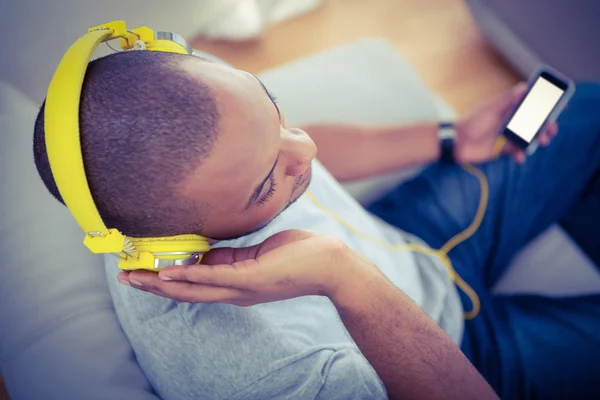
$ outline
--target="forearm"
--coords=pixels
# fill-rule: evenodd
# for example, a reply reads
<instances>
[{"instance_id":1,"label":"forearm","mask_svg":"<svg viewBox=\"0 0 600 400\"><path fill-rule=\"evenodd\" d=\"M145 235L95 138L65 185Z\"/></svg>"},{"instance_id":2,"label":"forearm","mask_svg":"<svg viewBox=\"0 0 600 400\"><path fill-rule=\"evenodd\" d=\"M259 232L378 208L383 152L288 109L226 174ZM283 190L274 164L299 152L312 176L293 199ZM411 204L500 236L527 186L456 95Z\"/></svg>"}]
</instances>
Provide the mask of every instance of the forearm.
<instances>
[{"instance_id":1,"label":"forearm","mask_svg":"<svg viewBox=\"0 0 600 400\"><path fill-rule=\"evenodd\" d=\"M423 123L401 126L397 125L383 126L340 124L328 124L307 126L303 127L315 142L318 148L318 158L331 173L340 181L362 178L375 175L413 165L431 162L437 160L440 153L439 148L437 123Z\"/></svg>"},{"instance_id":2,"label":"forearm","mask_svg":"<svg viewBox=\"0 0 600 400\"><path fill-rule=\"evenodd\" d=\"M372 272L372 268L364 267L358 275L340 284L330 296L347 329L364 355L374 368L386 386L390 399L414 399L419 400L442 399L498 399L492 389L448 336L405 295L395 287L380 273Z\"/></svg>"}]
</instances>

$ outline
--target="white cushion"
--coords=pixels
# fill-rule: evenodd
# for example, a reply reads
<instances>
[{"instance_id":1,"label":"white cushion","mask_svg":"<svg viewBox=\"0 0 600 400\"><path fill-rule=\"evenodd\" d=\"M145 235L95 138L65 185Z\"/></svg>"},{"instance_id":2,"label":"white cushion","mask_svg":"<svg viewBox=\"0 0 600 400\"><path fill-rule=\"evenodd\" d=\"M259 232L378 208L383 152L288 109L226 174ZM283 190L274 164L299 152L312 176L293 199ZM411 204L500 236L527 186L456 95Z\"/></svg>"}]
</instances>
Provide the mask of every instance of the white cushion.
<instances>
[{"instance_id":1,"label":"white cushion","mask_svg":"<svg viewBox=\"0 0 600 400\"><path fill-rule=\"evenodd\" d=\"M543 294L553 296L567 296L596 293L600 293L600 274L598 268L559 225L555 224L542 233L520 252L515 257L495 288L496 293L511 294L525 293L534 294Z\"/></svg>"}]
</instances>

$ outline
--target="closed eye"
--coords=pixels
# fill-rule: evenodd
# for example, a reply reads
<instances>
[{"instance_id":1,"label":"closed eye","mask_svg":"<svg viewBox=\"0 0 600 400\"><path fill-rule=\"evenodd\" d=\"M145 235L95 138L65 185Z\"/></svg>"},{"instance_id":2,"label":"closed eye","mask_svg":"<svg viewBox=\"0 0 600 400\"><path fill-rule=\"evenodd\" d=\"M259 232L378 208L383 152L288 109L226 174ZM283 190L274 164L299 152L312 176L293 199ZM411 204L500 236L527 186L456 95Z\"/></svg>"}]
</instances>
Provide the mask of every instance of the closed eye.
<instances>
[{"instance_id":1,"label":"closed eye","mask_svg":"<svg viewBox=\"0 0 600 400\"><path fill-rule=\"evenodd\" d=\"M276 186L276 182L273 176L274 175L271 175L270 180L270 186L266 194L259 199L255 204L259 206L266 204L273 196L275 194Z\"/></svg>"}]
</instances>

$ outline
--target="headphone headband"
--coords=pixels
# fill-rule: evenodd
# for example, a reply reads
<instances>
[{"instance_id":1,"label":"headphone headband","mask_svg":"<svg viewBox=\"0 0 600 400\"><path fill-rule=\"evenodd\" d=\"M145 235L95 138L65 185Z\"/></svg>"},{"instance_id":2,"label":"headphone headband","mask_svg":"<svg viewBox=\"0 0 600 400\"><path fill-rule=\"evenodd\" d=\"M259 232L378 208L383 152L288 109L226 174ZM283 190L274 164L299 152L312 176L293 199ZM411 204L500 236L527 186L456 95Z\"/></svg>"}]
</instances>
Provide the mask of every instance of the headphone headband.
<instances>
[{"instance_id":1,"label":"headphone headband","mask_svg":"<svg viewBox=\"0 0 600 400\"><path fill-rule=\"evenodd\" d=\"M45 139L49 163L57 187L66 205L85 234L84 244L94 253L112 253L120 258L119 267L125 269L147 269L154 270L159 264L152 252L151 240L145 239L144 251L136 248L136 240L127 238L116 229L106 227L97 209L90 190L85 171L81 149L79 123L79 111L82 86L89 61L96 48L103 42L120 38L120 45L125 50L139 49L186 54L192 54L192 50L182 37L175 33L163 32L156 32L145 26L128 31L124 21L114 21L100 26L92 27L68 49L58 66L49 87L45 107ZM182 237L154 238L156 243L161 243L160 248L164 250L166 242L175 247L180 254L181 243L186 242L184 253L191 256L190 248L197 252L209 251L208 239L197 235L182 235Z\"/></svg>"}]
</instances>

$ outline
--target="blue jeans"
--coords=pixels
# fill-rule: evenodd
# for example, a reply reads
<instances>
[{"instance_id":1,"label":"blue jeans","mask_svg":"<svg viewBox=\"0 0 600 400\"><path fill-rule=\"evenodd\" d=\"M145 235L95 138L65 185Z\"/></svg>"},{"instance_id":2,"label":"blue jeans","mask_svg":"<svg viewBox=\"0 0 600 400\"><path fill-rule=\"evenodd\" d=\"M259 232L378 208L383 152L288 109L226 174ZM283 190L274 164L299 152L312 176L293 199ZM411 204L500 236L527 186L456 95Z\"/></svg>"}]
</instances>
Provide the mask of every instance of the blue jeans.
<instances>
[{"instance_id":1,"label":"blue jeans","mask_svg":"<svg viewBox=\"0 0 600 400\"><path fill-rule=\"evenodd\" d=\"M472 237L451 251L449 255L456 270L479 295L482 305L481 312L475 319L466 321L462 350L503 399L581 399L600 399L600 295L553 298L535 295L502 296L492 294L491 290L517 251L561 217L576 203L594 175L600 168L600 84L580 84L568 108L559 119L559 134L549 147L539 149L522 166L505 157L480 166L488 180L490 188L489 204L481 227ZM480 188L477 180L458 166L438 163L431 166L414 179L401 185L369 207L370 211L392 224L425 240L431 247L438 248L472 222L478 205ZM468 298L461 293L464 309L472 309Z\"/></svg>"}]
</instances>

